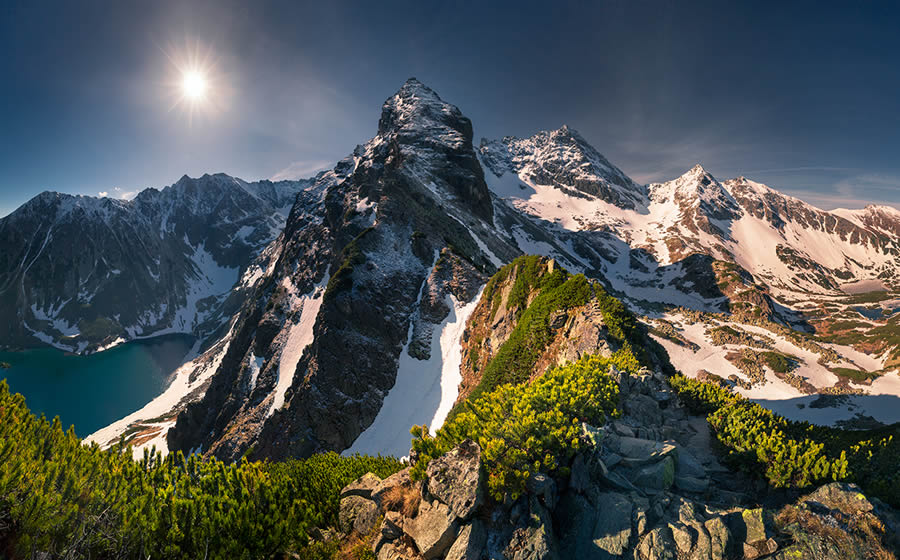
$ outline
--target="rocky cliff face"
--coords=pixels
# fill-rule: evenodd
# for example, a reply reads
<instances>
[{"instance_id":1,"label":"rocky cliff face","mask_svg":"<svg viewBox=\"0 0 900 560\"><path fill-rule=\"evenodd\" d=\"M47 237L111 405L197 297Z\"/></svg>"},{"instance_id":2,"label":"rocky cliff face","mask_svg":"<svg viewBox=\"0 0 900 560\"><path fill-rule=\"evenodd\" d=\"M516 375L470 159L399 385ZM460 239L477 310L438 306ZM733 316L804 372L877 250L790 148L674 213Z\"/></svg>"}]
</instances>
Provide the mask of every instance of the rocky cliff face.
<instances>
[{"instance_id":1,"label":"rocky cliff face","mask_svg":"<svg viewBox=\"0 0 900 560\"><path fill-rule=\"evenodd\" d=\"M0 243L5 248L0 257L0 340L5 347L35 346L44 343L75 352L94 351L128 339L172 332L201 335L212 333L234 310L222 305L239 275L260 251L279 234L297 194L309 186L309 182L249 183L221 174L193 179L186 177L161 191L148 188L131 201L75 196L46 191L0 221Z\"/></svg>"}]
</instances>

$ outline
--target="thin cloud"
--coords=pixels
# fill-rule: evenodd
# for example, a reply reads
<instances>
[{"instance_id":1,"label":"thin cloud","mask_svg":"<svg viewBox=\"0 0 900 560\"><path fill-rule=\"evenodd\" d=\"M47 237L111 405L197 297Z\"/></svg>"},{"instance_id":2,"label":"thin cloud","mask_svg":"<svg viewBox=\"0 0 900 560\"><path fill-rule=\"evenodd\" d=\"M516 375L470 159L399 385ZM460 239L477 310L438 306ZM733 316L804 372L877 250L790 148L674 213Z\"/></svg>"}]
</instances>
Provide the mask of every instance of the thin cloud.
<instances>
[{"instance_id":1,"label":"thin cloud","mask_svg":"<svg viewBox=\"0 0 900 560\"><path fill-rule=\"evenodd\" d=\"M98 194L100 197L108 197L108 191L102 191L98 192Z\"/></svg>"},{"instance_id":2,"label":"thin cloud","mask_svg":"<svg viewBox=\"0 0 900 560\"><path fill-rule=\"evenodd\" d=\"M130 191L125 191L119 187L115 187L114 189L116 197L123 200L130 200L136 196L140 192L136 190Z\"/></svg>"},{"instance_id":3,"label":"thin cloud","mask_svg":"<svg viewBox=\"0 0 900 560\"><path fill-rule=\"evenodd\" d=\"M273 175L270 180L274 181L289 180L296 180L308 178L314 176L317 172L329 169L334 162L323 160L302 160L293 162L285 168Z\"/></svg>"}]
</instances>

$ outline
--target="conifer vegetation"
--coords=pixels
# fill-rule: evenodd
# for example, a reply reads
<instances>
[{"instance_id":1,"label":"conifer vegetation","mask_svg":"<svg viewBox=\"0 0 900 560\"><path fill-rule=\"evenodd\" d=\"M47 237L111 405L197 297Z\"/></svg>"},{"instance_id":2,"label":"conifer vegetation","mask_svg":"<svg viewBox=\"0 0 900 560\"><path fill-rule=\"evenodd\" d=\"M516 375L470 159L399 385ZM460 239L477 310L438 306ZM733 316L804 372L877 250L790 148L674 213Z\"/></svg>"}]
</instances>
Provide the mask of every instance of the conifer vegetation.
<instances>
[{"instance_id":1,"label":"conifer vegetation","mask_svg":"<svg viewBox=\"0 0 900 560\"><path fill-rule=\"evenodd\" d=\"M450 450L465 439L472 439L480 444L488 477L487 484L492 497L499 501L507 494L515 500L522 492L529 477L536 473L567 476L568 462L584 445L582 422L594 426L603 425L607 416L618 416L618 385L607 373L614 366L626 372L636 372L639 366L631 351L624 348L612 357L586 356L578 361L553 369L531 383L521 384L504 384L476 398L465 401L465 409L438 430L435 437L430 436L427 426L414 426L411 431L414 438L411 445L418 458L410 474L414 478L422 479L429 462Z\"/></svg>"},{"instance_id":2,"label":"conifer vegetation","mask_svg":"<svg viewBox=\"0 0 900 560\"><path fill-rule=\"evenodd\" d=\"M876 430L856 431L813 425L807 422L791 421L715 383L690 379L678 373L670 376L670 382L686 405L695 413L708 414L709 423L731 462L742 469L762 475L773 487L807 488L814 485L839 480L856 482L867 492L895 506L900 506L900 474L897 469L900 452L900 427L894 426Z\"/></svg>"},{"instance_id":3,"label":"conifer vegetation","mask_svg":"<svg viewBox=\"0 0 900 560\"><path fill-rule=\"evenodd\" d=\"M31 415L21 395L11 394L5 381L0 382L0 556L7 558L30 558L42 553L61 558L265 558L307 546L312 529L336 526L339 489L368 471L385 477L402 468L397 459L365 456L341 457L332 453L282 463L242 462L235 464L172 453L163 459L160 454L146 453L141 461L134 461L129 446L103 451L95 444L83 446L73 429L64 430L58 419L51 421Z\"/></svg>"}]
</instances>

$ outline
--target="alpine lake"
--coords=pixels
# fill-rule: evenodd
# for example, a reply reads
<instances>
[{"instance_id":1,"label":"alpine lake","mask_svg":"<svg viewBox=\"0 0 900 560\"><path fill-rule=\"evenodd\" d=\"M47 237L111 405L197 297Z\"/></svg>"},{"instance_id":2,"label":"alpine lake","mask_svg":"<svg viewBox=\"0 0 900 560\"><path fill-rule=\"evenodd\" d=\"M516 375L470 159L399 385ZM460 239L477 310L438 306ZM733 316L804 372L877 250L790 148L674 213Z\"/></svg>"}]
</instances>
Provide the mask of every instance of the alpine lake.
<instances>
[{"instance_id":1,"label":"alpine lake","mask_svg":"<svg viewBox=\"0 0 900 560\"><path fill-rule=\"evenodd\" d=\"M187 335L173 334L124 343L106 351L87 355L76 355L49 347L15 351L0 351L0 379L6 378L11 392L23 394L30 410L37 415L44 414L49 420L58 415L65 430L74 424L76 433L81 438L141 408L165 390L173 372L184 362L193 345L193 338Z\"/></svg>"}]
</instances>

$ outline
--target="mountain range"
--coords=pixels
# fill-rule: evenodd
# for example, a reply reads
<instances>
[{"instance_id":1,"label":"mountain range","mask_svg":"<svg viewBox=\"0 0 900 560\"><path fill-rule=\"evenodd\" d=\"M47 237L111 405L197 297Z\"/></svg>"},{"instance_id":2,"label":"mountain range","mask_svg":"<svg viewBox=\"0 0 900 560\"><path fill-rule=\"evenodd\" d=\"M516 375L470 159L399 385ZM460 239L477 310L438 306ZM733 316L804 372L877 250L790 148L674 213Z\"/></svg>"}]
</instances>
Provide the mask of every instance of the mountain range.
<instances>
[{"instance_id":1,"label":"mountain range","mask_svg":"<svg viewBox=\"0 0 900 560\"><path fill-rule=\"evenodd\" d=\"M176 372L166 392L145 407L89 437L105 446L125 435L136 449L195 450L224 459L305 457L319 451L409 453L409 426L423 423L436 430L461 398L476 387L490 358L500 355L522 318L514 283L487 284L498 270L521 254L544 255L552 264L597 280L628 306L686 376L711 375L788 416L826 423L886 423L900 421L897 412L862 399L867 395L900 395L900 211L890 207L824 211L744 177L719 181L699 165L669 182L641 185L631 179L568 126L526 138L506 137L474 144L471 120L414 78L384 103L375 136L327 171L303 181L249 183L221 174L182 179L163 190L147 189L130 201L42 193L0 221L1 340L10 348L48 344L73 352L95 352L132 339L178 331L198 338L195 354ZM531 374L591 352L608 352L622 345L596 309L551 317L552 339ZM843 400L811 407L825 395L841 395Z\"/></svg>"}]
</instances>

